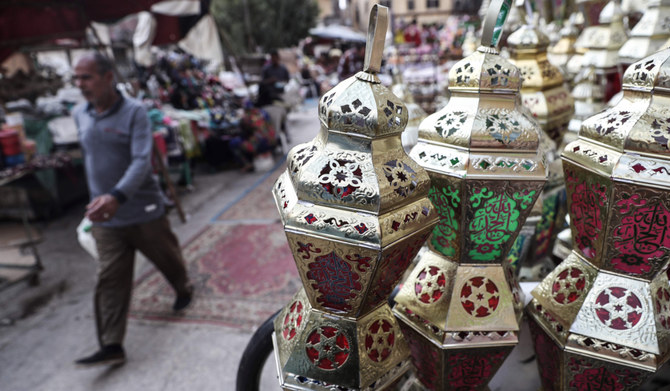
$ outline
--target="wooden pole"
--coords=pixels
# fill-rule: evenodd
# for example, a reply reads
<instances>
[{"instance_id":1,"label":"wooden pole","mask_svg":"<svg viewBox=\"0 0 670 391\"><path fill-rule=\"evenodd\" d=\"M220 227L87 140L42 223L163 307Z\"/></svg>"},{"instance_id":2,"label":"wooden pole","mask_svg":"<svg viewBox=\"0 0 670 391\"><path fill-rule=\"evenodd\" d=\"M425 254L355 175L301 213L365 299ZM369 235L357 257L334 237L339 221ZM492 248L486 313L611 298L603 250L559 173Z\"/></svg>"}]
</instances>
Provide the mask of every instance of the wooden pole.
<instances>
[{"instance_id":1,"label":"wooden pole","mask_svg":"<svg viewBox=\"0 0 670 391\"><path fill-rule=\"evenodd\" d=\"M163 161L161 153L154 142L152 147L154 156L156 156L156 159L159 171L160 171L165 182L168 192L169 196L174 203L181 221L182 223L186 223L186 218L179 200L175 189L173 184L169 176L169 173Z\"/></svg>"}]
</instances>

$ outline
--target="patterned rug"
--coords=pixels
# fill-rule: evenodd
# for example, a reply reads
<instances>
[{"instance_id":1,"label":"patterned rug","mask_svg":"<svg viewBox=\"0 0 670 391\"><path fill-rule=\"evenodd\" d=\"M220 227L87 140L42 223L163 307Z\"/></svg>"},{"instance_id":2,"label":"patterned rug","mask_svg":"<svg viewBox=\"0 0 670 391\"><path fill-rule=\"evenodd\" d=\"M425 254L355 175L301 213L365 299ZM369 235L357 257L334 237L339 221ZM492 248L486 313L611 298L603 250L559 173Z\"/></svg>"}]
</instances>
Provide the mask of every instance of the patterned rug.
<instances>
[{"instance_id":1,"label":"patterned rug","mask_svg":"<svg viewBox=\"0 0 670 391\"><path fill-rule=\"evenodd\" d=\"M270 222L275 221L279 221L280 217L272 195L271 190L276 180L286 169L286 164L282 163L262 177L244 193L240 199L234 201L226 207L214 218L213 222L216 223L224 222L229 224L234 223L245 223L257 221Z\"/></svg>"},{"instance_id":2,"label":"patterned rug","mask_svg":"<svg viewBox=\"0 0 670 391\"><path fill-rule=\"evenodd\" d=\"M161 274L154 269L138 279L135 285L131 306L130 316L137 319L144 319L183 322L202 322L224 325L248 330L259 325L288 302L302 285L281 224L277 222L279 217L270 192L275 179L283 170L283 165L263 177L240 197L222 210L203 231L185 245L183 251L189 274L195 286L194 300L186 310L179 314L174 314L171 309L175 294Z\"/></svg>"}]
</instances>

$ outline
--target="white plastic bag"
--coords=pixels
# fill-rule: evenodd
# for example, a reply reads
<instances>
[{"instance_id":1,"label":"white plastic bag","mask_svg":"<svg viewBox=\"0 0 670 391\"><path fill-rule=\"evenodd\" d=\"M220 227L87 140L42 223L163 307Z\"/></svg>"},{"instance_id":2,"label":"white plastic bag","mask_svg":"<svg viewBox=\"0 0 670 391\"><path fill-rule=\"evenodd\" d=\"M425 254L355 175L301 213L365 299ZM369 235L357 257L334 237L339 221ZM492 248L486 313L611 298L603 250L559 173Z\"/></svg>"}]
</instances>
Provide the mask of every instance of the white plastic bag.
<instances>
[{"instance_id":1,"label":"white plastic bag","mask_svg":"<svg viewBox=\"0 0 670 391\"><path fill-rule=\"evenodd\" d=\"M96 242L91 233L92 223L87 217L84 217L76 229L77 233L78 242L94 259L98 259L99 257L96 246Z\"/></svg>"}]
</instances>

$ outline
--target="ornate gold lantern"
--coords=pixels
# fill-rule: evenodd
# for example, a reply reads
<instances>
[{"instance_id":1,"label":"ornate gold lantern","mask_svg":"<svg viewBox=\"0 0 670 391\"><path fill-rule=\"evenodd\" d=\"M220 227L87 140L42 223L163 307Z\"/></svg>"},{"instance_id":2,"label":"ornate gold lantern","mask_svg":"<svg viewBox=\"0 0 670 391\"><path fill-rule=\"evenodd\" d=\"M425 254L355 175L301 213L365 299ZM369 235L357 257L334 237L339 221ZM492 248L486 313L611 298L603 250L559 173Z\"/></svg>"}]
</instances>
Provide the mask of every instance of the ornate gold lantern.
<instances>
[{"instance_id":1,"label":"ornate gold lantern","mask_svg":"<svg viewBox=\"0 0 670 391\"><path fill-rule=\"evenodd\" d=\"M587 48L582 60L582 68L576 79L576 84L572 92L575 102L575 115L568 127L570 132L566 135L566 143L575 140L582 121L605 108L608 101L621 90L621 69L618 57L618 51L628 38L623 24L623 13L615 0L611 2L602 11L599 19L600 25L586 28L579 37L577 44Z\"/></svg>"},{"instance_id":2,"label":"ornate gold lantern","mask_svg":"<svg viewBox=\"0 0 670 391\"><path fill-rule=\"evenodd\" d=\"M670 37L670 0L654 0L650 2L641 19L630 32L630 37L620 49L618 53L620 62L626 67L632 63L650 55L662 48L665 43Z\"/></svg>"},{"instance_id":3,"label":"ornate gold lantern","mask_svg":"<svg viewBox=\"0 0 670 391\"><path fill-rule=\"evenodd\" d=\"M668 359L670 350L670 287L668 279L668 256L670 252L670 153L670 114L667 109L670 98L667 74L670 69L670 50L664 50L630 65L624 76L624 97L617 105L584 121L577 141L567 145L563 153L563 160L573 245L572 253L532 292L533 298L527 309L544 391L576 389L636 389Z\"/></svg>"},{"instance_id":4,"label":"ornate gold lantern","mask_svg":"<svg viewBox=\"0 0 670 391\"><path fill-rule=\"evenodd\" d=\"M418 138L418 127L422 120L426 118L427 114L415 101L411 92L404 82L401 71L397 67L392 70L393 83L391 87L391 92L401 100L404 102L408 113L408 121L404 131L401 137L403 147L406 152L409 152L416 143Z\"/></svg>"},{"instance_id":5,"label":"ornate gold lantern","mask_svg":"<svg viewBox=\"0 0 670 391\"><path fill-rule=\"evenodd\" d=\"M534 25L524 25L510 35L507 42L510 52L510 62L518 67L523 79L521 90L521 96L523 103L531 112L545 132L555 141L559 141L569 122L574 112L574 102L570 93L564 85L563 75L560 70L549 62L547 58L547 49L549 45L549 38Z\"/></svg>"},{"instance_id":6,"label":"ornate gold lantern","mask_svg":"<svg viewBox=\"0 0 670 391\"><path fill-rule=\"evenodd\" d=\"M379 70L388 20L388 8L374 5L371 12L364 71L343 81L321 98L319 105L320 132L312 142L297 146L289 153L287 171L280 176L274 186L273 193L302 282L303 288L276 318L273 338L281 386L285 390L386 389L409 367L407 344L387 302L388 297L437 221L438 215L427 196L430 183L427 173L402 150L400 137L408 118L406 105L382 85L376 74Z\"/></svg>"},{"instance_id":7,"label":"ornate gold lantern","mask_svg":"<svg viewBox=\"0 0 670 391\"><path fill-rule=\"evenodd\" d=\"M545 158L539 147L539 126L522 106L519 98L520 72L516 67L498 55L497 42L511 1L495 0L484 23L482 46L473 54L454 65L449 74L450 101L447 106L424 120L420 126L418 144L409 154L428 171L432 182L429 195L440 215L440 220L429 240L429 250L424 252L397 296L393 312L398 318L409 344L418 379L430 390L483 389L518 341L519 322L522 314L522 295L511 269L504 259L540 193L547 177Z\"/></svg>"}]
</instances>

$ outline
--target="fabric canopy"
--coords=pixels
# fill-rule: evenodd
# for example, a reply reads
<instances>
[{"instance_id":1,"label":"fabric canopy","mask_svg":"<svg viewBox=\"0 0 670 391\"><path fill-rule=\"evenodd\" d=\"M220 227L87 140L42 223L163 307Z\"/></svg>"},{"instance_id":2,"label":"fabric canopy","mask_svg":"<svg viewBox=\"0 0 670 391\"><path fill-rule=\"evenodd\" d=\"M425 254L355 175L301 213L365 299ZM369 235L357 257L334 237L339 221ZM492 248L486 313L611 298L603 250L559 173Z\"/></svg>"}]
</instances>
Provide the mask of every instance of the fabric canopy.
<instances>
[{"instance_id":1,"label":"fabric canopy","mask_svg":"<svg viewBox=\"0 0 670 391\"><path fill-rule=\"evenodd\" d=\"M13 52L22 46L39 44L61 38L72 38L79 39L84 37L86 28L91 21L104 22L114 21L127 15L151 9L152 5L162 2L159 0L137 0L129 1L107 0L0 0L0 63ZM176 41L182 37L174 37ZM200 3L199 0L192 1Z\"/></svg>"}]
</instances>

